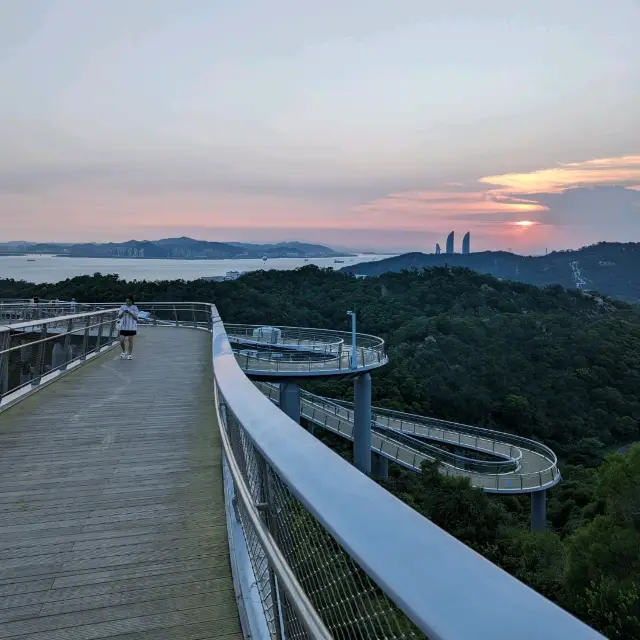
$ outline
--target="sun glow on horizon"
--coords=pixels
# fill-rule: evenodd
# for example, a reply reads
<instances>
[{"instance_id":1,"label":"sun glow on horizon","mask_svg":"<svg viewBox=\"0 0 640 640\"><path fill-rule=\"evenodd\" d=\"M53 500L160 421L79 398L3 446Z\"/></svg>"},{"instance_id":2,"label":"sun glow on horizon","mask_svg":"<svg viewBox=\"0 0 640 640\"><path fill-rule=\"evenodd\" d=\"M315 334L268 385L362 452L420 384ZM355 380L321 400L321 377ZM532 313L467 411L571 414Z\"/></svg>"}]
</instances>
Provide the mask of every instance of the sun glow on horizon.
<instances>
[{"instance_id":1,"label":"sun glow on horizon","mask_svg":"<svg viewBox=\"0 0 640 640\"><path fill-rule=\"evenodd\" d=\"M527 228L525 227L530 227L535 225L538 224L534 221L528 220L520 220L522 221L517 221L513 223L517 226Z\"/></svg>"}]
</instances>

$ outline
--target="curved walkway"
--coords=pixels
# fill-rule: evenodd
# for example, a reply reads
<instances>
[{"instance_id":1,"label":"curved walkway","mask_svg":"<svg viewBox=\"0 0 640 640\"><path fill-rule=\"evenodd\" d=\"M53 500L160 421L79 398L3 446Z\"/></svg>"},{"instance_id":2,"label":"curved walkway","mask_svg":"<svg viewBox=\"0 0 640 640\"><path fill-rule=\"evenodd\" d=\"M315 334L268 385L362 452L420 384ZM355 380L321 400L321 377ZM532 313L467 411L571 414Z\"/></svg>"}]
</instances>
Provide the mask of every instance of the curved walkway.
<instances>
[{"instance_id":1,"label":"curved walkway","mask_svg":"<svg viewBox=\"0 0 640 640\"><path fill-rule=\"evenodd\" d=\"M526 493L547 488L557 483L560 478L555 457L551 451L547 457L531 449L540 443L525 441L519 448L503 441L511 435L495 432L495 439L486 436L478 440L452 428L432 429L431 436L419 421L424 419L418 416L406 416L413 418L414 422L404 421L402 425L381 415L379 409L373 408L374 429L372 435L372 450L393 461L415 471L420 471L423 462L441 459L441 472L451 476L468 477L472 485L488 492L505 493ZM347 439L353 439L353 411L329 399L301 391L301 416L313 424L333 432ZM439 443L445 443L459 446L459 438L466 441L462 446L467 449L487 454L494 454L513 464L503 472L495 473L494 466L499 463L487 462L488 471L477 470L483 463L433 447L426 451L421 445L419 438ZM256 381L256 386L275 402L279 403L279 391L278 386ZM458 425L463 430L466 425ZM405 433L409 438L402 437Z\"/></svg>"},{"instance_id":2,"label":"curved walkway","mask_svg":"<svg viewBox=\"0 0 640 640\"><path fill-rule=\"evenodd\" d=\"M411 469L419 470L423 461L439 459L441 471L447 475L468 477L472 485L493 493L529 493L546 489L558 483L561 479L556 457L552 450L538 442L511 434L373 407L372 449L381 455ZM299 380L360 374L388 363L382 338L356 333L356 363L351 362L353 335L347 332L300 328L228 324L226 328L238 362L246 374L275 402L279 402L279 388L268 382L295 379ZM301 392L301 416L314 424L330 430L348 439L353 439L353 409L346 403ZM468 458L463 451L471 451L484 457L486 461ZM446 450L442 445L455 447L455 453ZM497 461L486 460L487 455Z\"/></svg>"},{"instance_id":3,"label":"curved walkway","mask_svg":"<svg viewBox=\"0 0 640 640\"><path fill-rule=\"evenodd\" d=\"M224 324L228 337L234 349L238 363L245 373L253 379L272 380L285 378L297 379L356 375L388 364L384 341L380 338L364 334L356 334L355 350L352 343L352 334L348 332L295 327Z\"/></svg>"},{"instance_id":4,"label":"curved walkway","mask_svg":"<svg viewBox=\"0 0 640 640\"><path fill-rule=\"evenodd\" d=\"M534 441L511 434L378 408L374 408L372 414L375 423L372 435L372 450L409 468L419 470L423 461L439 459L441 471L448 475L469 477L472 485L495 493L528 493L549 488L561 480L555 454L547 447ZM226 328L239 365L256 383L283 380L356 375L384 365L388 362L382 338L356 333L355 364L351 360L353 335L347 332L300 328L228 324ZM353 411L349 404L303 392L301 396L301 416L313 423L349 439L353 438ZM279 388L263 383L260 387L273 401L279 402ZM465 450L494 458L498 462L471 460L461 452ZM455 454L443 449L442 445L456 447Z\"/></svg>"},{"instance_id":5,"label":"curved walkway","mask_svg":"<svg viewBox=\"0 0 640 640\"><path fill-rule=\"evenodd\" d=\"M518 468L513 472L502 471L496 474L480 473L471 476L472 484L488 491L515 492L547 488L557 483L560 479L556 456L552 450L539 442L512 434L426 417L373 407L373 417L377 424L388 427L394 432L405 434L420 439L478 452L482 454L498 456L516 462ZM457 476L458 469L449 472Z\"/></svg>"},{"instance_id":6,"label":"curved walkway","mask_svg":"<svg viewBox=\"0 0 640 640\"><path fill-rule=\"evenodd\" d=\"M132 361L121 361L112 350L0 414L0 638L27 638L31 640L83 640L114 637L119 640L242 639L230 569L221 466L220 445L212 393L210 333L164 328L142 330Z\"/></svg>"}]
</instances>

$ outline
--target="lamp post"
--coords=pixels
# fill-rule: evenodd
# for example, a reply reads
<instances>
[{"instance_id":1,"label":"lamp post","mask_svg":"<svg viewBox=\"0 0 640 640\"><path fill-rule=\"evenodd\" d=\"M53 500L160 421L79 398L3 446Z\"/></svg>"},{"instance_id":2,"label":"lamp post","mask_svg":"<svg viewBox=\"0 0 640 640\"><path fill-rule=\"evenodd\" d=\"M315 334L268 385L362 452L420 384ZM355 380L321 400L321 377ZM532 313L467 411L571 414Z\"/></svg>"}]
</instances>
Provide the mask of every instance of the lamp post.
<instances>
[{"instance_id":1,"label":"lamp post","mask_svg":"<svg viewBox=\"0 0 640 640\"><path fill-rule=\"evenodd\" d=\"M352 341L351 354L350 365L351 369L357 369L357 361L356 338L356 311L348 311L347 315L351 316L352 322Z\"/></svg>"}]
</instances>

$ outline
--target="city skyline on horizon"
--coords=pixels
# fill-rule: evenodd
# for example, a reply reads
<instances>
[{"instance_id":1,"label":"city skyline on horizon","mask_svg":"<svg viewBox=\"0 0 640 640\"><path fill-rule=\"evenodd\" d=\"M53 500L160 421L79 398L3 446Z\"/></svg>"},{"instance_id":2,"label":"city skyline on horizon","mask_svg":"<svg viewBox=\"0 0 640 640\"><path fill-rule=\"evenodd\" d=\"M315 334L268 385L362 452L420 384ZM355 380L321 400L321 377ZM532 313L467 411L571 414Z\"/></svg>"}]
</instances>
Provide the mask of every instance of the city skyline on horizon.
<instances>
[{"instance_id":1,"label":"city skyline on horizon","mask_svg":"<svg viewBox=\"0 0 640 640\"><path fill-rule=\"evenodd\" d=\"M81 0L25 0L0 6L0 80L6 96L0 104L0 223L4 237L108 242L137 237L191 236L213 241L297 241L395 253L413 250L431 252L452 228L471 230L476 251L488 249L535 253L640 237L640 59L636 54L640 6L632 0L615 0L607 7L592 0L541 0L534 5L515 6L506 0L488 0L480 6L470 0L436 1L329 0L322 6L302 6L292 0L247 1L243 6L217 6L204 0L141 0L133 5L123 0L89 6Z\"/></svg>"}]
</instances>

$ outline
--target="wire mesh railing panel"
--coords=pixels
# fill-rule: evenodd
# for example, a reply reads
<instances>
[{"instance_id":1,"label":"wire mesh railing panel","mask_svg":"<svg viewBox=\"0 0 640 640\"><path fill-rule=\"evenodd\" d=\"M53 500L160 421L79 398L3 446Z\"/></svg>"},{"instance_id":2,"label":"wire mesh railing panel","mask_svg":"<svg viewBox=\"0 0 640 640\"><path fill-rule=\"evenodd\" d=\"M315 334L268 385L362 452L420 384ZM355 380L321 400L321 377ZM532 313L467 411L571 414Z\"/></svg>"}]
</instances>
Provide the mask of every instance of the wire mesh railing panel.
<instances>
[{"instance_id":1,"label":"wire mesh railing panel","mask_svg":"<svg viewBox=\"0 0 640 640\"><path fill-rule=\"evenodd\" d=\"M333 637L339 640L368 640L424 638L422 634L342 548L288 488L255 447L245 431L229 408L225 406L223 425L228 436L236 463L253 500L262 515L264 525L269 531L307 597ZM305 639L309 636L291 601L291 596L279 588L263 548L258 542L249 520L240 508L240 517L264 612L273 638Z\"/></svg>"},{"instance_id":2,"label":"wire mesh railing panel","mask_svg":"<svg viewBox=\"0 0 640 640\"><path fill-rule=\"evenodd\" d=\"M275 520L274 527L277 542L287 561L318 613L335 638L342 640L374 640L386 638L418 638L423 637L368 576L341 548L333 538L294 496L276 474L270 471L269 478L271 499L270 512ZM295 634L295 629L287 629L287 637L305 637Z\"/></svg>"},{"instance_id":3,"label":"wire mesh railing panel","mask_svg":"<svg viewBox=\"0 0 640 640\"><path fill-rule=\"evenodd\" d=\"M169 304L141 302L137 304L139 310L144 314L149 314L141 318L144 323L155 324L167 324L184 327L208 326L210 319L210 315L209 306L202 304L177 304L173 305Z\"/></svg>"},{"instance_id":4,"label":"wire mesh railing panel","mask_svg":"<svg viewBox=\"0 0 640 640\"><path fill-rule=\"evenodd\" d=\"M37 386L45 375L57 371L64 370L71 362L84 359L90 354L98 352L115 339L116 311L107 311L103 313L79 314L21 323L10 325L0 332L0 399L27 386Z\"/></svg>"},{"instance_id":5,"label":"wire mesh railing panel","mask_svg":"<svg viewBox=\"0 0 640 640\"><path fill-rule=\"evenodd\" d=\"M94 305L65 302L43 302L35 303L26 301L22 302L0 303L0 324L14 324L20 322L27 322L37 320L51 319L66 315L72 315L94 311Z\"/></svg>"},{"instance_id":6,"label":"wire mesh railing panel","mask_svg":"<svg viewBox=\"0 0 640 640\"><path fill-rule=\"evenodd\" d=\"M235 506L244 534L248 552L268 628L272 638L279 638L277 607L273 572L264 549L261 544L251 520L248 515L246 506L240 501L236 499ZM221 414L223 418L223 425L229 438L234 458L253 502L259 508L266 504L264 477L264 465L260 469L260 461L256 451L249 440L245 432L240 426L234 414L224 406Z\"/></svg>"}]
</instances>

